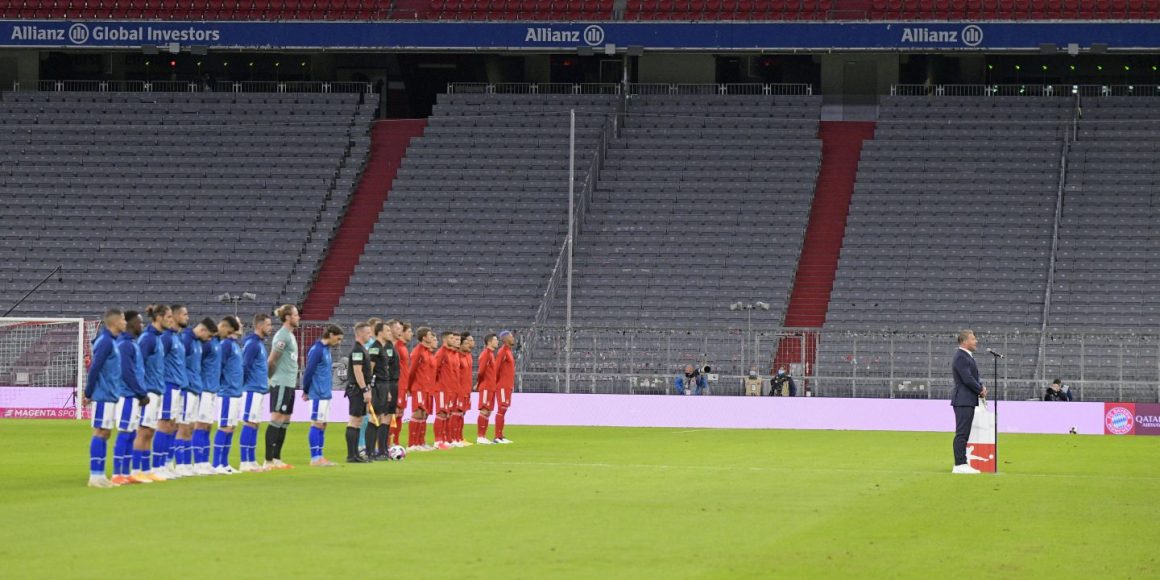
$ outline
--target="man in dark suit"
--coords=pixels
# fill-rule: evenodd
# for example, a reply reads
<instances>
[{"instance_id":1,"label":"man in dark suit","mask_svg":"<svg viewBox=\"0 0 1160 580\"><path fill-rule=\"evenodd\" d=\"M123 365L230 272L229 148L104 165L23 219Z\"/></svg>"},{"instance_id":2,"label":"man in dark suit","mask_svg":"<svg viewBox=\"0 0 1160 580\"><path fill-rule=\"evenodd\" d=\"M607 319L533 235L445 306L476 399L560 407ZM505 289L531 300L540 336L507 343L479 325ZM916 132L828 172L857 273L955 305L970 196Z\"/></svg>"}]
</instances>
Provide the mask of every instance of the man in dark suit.
<instances>
[{"instance_id":1,"label":"man in dark suit","mask_svg":"<svg viewBox=\"0 0 1160 580\"><path fill-rule=\"evenodd\" d=\"M951 403L955 416L956 428L953 446L955 464L952 473L959 474L976 474L981 472L969 466L966 454L966 448L979 398L986 396L987 390L980 381L980 375L973 354L977 347L977 340L972 330L966 329L959 332L957 336L958 346L952 365L954 387L952 392Z\"/></svg>"}]
</instances>

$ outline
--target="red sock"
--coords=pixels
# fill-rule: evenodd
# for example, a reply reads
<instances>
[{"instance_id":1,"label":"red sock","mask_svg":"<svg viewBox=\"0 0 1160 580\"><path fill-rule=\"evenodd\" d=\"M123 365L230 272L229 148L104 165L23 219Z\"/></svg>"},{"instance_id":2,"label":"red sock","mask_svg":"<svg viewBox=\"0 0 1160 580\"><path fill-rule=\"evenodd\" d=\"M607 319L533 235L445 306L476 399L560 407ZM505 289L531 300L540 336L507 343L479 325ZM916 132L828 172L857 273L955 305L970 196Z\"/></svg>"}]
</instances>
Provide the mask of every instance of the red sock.
<instances>
[{"instance_id":1,"label":"red sock","mask_svg":"<svg viewBox=\"0 0 1160 580\"><path fill-rule=\"evenodd\" d=\"M460 442L465 440L465 425L466 419L465 415L460 415L458 420L459 426L458 433Z\"/></svg>"},{"instance_id":2,"label":"red sock","mask_svg":"<svg viewBox=\"0 0 1160 580\"><path fill-rule=\"evenodd\" d=\"M391 445L399 445L400 441L400 435L403 428L404 421L401 414L396 416L396 427L391 430Z\"/></svg>"},{"instance_id":3,"label":"red sock","mask_svg":"<svg viewBox=\"0 0 1160 580\"><path fill-rule=\"evenodd\" d=\"M489 424L489 418L485 415L481 413L478 417L477 422L477 438L485 438L486 436Z\"/></svg>"},{"instance_id":4,"label":"red sock","mask_svg":"<svg viewBox=\"0 0 1160 580\"><path fill-rule=\"evenodd\" d=\"M463 441L463 433L465 420L463 415L456 415L455 419L455 423L454 436L455 440L461 442Z\"/></svg>"},{"instance_id":5,"label":"red sock","mask_svg":"<svg viewBox=\"0 0 1160 580\"><path fill-rule=\"evenodd\" d=\"M435 423L435 439L437 443L447 443L447 424L450 418L436 418Z\"/></svg>"},{"instance_id":6,"label":"red sock","mask_svg":"<svg viewBox=\"0 0 1160 580\"><path fill-rule=\"evenodd\" d=\"M505 423L505 413L506 409L501 408L498 412L495 418L495 435L497 439L503 439L503 431Z\"/></svg>"}]
</instances>

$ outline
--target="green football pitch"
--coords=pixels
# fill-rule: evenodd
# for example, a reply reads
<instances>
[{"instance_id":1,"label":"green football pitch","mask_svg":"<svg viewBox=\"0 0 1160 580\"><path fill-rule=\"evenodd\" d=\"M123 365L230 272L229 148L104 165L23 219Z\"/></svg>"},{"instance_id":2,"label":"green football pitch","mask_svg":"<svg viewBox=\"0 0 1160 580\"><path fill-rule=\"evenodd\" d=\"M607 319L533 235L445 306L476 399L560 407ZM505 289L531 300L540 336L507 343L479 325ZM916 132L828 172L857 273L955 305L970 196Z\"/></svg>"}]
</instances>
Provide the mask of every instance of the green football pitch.
<instances>
[{"instance_id":1,"label":"green football pitch","mask_svg":"<svg viewBox=\"0 0 1160 580\"><path fill-rule=\"evenodd\" d=\"M927 433L514 427L507 431L516 444L413 454L404 461L319 469L306 467L306 426L294 424L287 445L287 460L300 466L290 471L196 478L113 489L86 489L88 428L76 421L0 421L0 578L292 577L585 578L890 577L1063 577L1156 578L1160 572L1160 438L1010 435L1001 437L1001 475L950 475L950 434ZM328 457L342 459L342 426L334 425L327 440Z\"/></svg>"}]
</instances>

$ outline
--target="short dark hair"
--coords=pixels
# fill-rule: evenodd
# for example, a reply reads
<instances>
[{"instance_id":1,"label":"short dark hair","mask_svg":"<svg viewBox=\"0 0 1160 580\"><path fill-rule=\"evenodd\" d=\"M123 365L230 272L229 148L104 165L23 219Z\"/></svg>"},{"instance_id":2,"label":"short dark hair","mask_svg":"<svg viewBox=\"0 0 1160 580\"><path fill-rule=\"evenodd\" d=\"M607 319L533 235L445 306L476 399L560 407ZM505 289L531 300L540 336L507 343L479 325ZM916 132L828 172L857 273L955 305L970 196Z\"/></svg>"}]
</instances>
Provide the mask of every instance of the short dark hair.
<instances>
[{"instance_id":1,"label":"short dark hair","mask_svg":"<svg viewBox=\"0 0 1160 580\"><path fill-rule=\"evenodd\" d=\"M404 331L411 329L412 327L411 323L407 321L401 321L402 326Z\"/></svg>"},{"instance_id":2,"label":"short dark hair","mask_svg":"<svg viewBox=\"0 0 1160 580\"><path fill-rule=\"evenodd\" d=\"M136 311L132 310L128 310L123 313L127 323L130 323L140 318L140 314Z\"/></svg>"},{"instance_id":3,"label":"short dark hair","mask_svg":"<svg viewBox=\"0 0 1160 580\"><path fill-rule=\"evenodd\" d=\"M323 338L332 337L330 336L340 335L340 336L344 334L343 329L337 325L332 324L327 326L324 330L323 334Z\"/></svg>"},{"instance_id":4,"label":"short dark hair","mask_svg":"<svg viewBox=\"0 0 1160 580\"><path fill-rule=\"evenodd\" d=\"M1055 378L1052 384L1059 385L1061 385L1062 382L1060 378Z\"/></svg>"},{"instance_id":5,"label":"short dark hair","mask_svg":"<svg viewBox=\"0 0 1160 580\"><path fill-rule=\"evenodd\" d=\"M449 336L454 335L458 334L457 333L452 331L444 331L440 336L440 340L446 340Z\"/></svg>"},{"instance_id":6,"label":"short dark hair","mask_svg":"<svg viewBox=\"0 0 1160 580\"><path fill-rule=\"evenodd\" d=\"M103 318L105 320L118 316L123 316L123 312L119 309L115 308L110 308L105 311Z\"/></svg>"},{"instance_id":7,"label":"short dark hair","mask_svg":"<svg viewBox=\"0 0 1160 580\"><path fill-rule=\"evenodd\" d=\"M374 333L376 337L386 328L389 327L387 323L381 321L374 324Z\"/></svg>"},{"instance_id":8,"label":"short dark hair","mask_svg":"<svg viewBox=\"0 0 1160 580\"><path fill-rule=\"evenodd\" d=\"M223 318L223 322L227 323L234 331L240 330L241 326L240 320L236 316L232 315L228 315Z\"/></svg>"},{"instance_id":9,"label":"short dark hair","mask_svg":"<svg viewBox=\"0 0 1160 580\"><path fill-rule=\"evenodd\" d=\"M272 319L270 315L263 313L255 314L252 320L253 326L255 327L262 322Z\"/></svg>"},{"instance_id":10,"label":"short dark hair","mask_svg":"<svg viewBox=\"0 0 1160 580\"><path fill-rule=\"evenodd\" d=\"M217 325L215 321L211 317L206 317L199 323L202 325L208 330L212 332L216 331Z\"/></svg>"},{"instance_id":11,"label":"short dark hair","mask_svg":"<svg viewBox=\"0 0 1160 580\"><path fill-rule=\"evenodd\" d=\"M472 337L471 333L467 331L464 331L459 334L461 340L465 340Z\"/></svg>"},{"instance_id":12,"label":"short dark hair","mask_svg":"<svg viewBox=\"0 0 1160 580\"><path fill-rule=\"evenodd\" d=\"M175 312L182 309L186 309L186 305L185 305L181 303L175 303L171 305L170 304L170 309Z\"/></svg>"},{"instance_id":13,"label":"short dark hair","mask_svg":"<svg viewBox=\"0 0 1160 580\"><path fill-rule=\"evenodd\" d=\"M497 335L493 333L489 333L489 334L485 336L483 341L485 345L492 341L493 339L497 339Z\"/></svg>"},{"instance_id":14,"label":"short dark hair","mask_svg":"<svg viewBox=\"0 0 1160 580\"><path fill-rule=\"evenodd\" d=\"M416 332L416 336L419 341L421 341L428 335L433 333L432 329L428 327L419 327Z\"/></svg>"}]
</instances>

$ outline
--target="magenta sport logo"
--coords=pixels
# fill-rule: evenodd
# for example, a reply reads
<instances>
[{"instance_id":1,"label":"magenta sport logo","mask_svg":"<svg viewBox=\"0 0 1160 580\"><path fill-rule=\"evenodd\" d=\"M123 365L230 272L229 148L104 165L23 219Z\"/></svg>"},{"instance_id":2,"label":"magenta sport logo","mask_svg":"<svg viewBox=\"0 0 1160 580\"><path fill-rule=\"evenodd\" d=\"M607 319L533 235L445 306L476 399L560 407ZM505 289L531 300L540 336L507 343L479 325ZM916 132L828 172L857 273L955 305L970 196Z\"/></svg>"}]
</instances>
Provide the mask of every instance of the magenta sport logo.
<instances>
[{"instance_id":1,"label":"magenta sport logo","mask_svg":"<svg viewBox=\"0 0 1160 580\"><path fill-rule=\"evenodd\" d=\"M1132 432L1135 425L1135 417L1134 410L1124 405L1109 405L1105 414L1105 426L1107 433L1118 435L1124 435Z\"/></svg>"}]
</instances>

